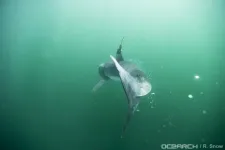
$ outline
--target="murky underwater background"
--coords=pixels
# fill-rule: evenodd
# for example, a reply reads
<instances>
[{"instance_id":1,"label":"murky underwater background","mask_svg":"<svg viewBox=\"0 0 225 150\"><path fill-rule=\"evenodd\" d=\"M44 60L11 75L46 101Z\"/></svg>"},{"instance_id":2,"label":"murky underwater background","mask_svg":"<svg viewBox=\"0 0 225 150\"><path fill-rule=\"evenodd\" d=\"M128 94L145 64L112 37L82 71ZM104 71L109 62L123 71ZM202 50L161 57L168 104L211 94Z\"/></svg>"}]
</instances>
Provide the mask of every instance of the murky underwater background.
<instances>
[{"instance_id":1,"label":"murky underwater background","mask_svg":"<svg viewBox=\"0 0 225 150\"><path fill-rule=\"evenodd\" d=\"M161 144L225 144L225 122L224 118L225 112L224 98L225 86L224 78L225 72L225 4L223 0L138 0L97 0L93 1L89 0L0 0L0 7L0 99L0 150L7 150L97 150L104 149L113 150L117 149L142 150L161 150ZM127 101L120 82L109 82L95 93L91 93L92 88L99 80L98 65L103 62L110 61L110 54L114 55L123 36L125 37L123 48L124 58L138 61L150 77L153 89L150 95L143 98L139 106L140 111L135 113L124 138L120 137L127 110Z\"/></svg>"}]
</instances>

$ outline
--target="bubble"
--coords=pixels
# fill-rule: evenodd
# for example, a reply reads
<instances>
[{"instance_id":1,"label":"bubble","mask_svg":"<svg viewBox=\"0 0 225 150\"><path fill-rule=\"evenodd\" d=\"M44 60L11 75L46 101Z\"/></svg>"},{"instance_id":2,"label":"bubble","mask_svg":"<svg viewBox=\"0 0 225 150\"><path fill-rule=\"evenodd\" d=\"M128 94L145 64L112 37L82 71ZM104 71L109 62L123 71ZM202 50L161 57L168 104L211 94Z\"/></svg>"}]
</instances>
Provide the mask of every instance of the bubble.
<instances>
[{"instance_id":1,"label":"bubble","mask_svg":"<svg viewBox=\"0 0 225 150\"><path fill-rule=\"evenodd\" d=\"M154 99L152 98L155 96L152 96L156 93L152 93L146 98L148 99L148 103L150 108L155 108L156 104Z\"/></svg>"},{"instance_id":2,"label":"bubble","mask_svg":"<svg viewBox=\"0 0 225 150\"><path fill-rule=\"evenodd\" d=\"M192 99L193 97L194 96L190 94L189 93L188 98Z\"/></svg>"}]
</instances>

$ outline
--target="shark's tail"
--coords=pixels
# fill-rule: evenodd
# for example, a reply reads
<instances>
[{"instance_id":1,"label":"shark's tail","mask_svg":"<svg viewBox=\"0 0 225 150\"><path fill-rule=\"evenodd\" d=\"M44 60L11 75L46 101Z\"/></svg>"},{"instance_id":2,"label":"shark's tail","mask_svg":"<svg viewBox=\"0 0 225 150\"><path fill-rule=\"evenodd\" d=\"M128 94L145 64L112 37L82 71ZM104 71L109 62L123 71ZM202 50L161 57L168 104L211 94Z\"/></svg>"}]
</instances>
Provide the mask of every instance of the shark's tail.
<instances>
[{"instance_id":1,"label":"shark's tail","mask_svg":"<svg viewBox=\"0 0 225 150\"><path fill-rule=\"evenodd\" d=\"M128 125L131 119L131 117L133 114L131 110L129 110L127 114L126 120L124 125L123 128L121 136L121 138L123 138Z\"/></svg>"}]
</instances>

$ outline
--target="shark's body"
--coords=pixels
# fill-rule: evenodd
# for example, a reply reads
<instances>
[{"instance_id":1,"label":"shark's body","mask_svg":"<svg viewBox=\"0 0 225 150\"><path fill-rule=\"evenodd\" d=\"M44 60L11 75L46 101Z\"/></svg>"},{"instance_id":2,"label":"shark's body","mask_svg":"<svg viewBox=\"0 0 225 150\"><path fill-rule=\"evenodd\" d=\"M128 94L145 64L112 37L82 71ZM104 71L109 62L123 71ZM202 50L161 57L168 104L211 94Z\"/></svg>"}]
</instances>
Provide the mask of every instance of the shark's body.
<instances>
[{"instance_id":1,"label":"shark's body","mask_svg":"<svg viewBox=\"0 0 225 150\"><path fill-rule=\"evenodd\" d=\"M122 82L123 88L128 100L128 112L126 122L124 125L123 129L123 133L124 133L132 115L137 108L138 105L140 101L140 97L147 95L151 90L151 85L143 71L142 71L132 62L124 60L123 56L122 55L122 41L116 53L116 58L110 55L110 56L113 61L113 62L104 63L99 66L99 73L102 79L99 82L93 89L93 91L95 91L99 88L108 80L118 80Z\"/></svg>"}]
</instances>

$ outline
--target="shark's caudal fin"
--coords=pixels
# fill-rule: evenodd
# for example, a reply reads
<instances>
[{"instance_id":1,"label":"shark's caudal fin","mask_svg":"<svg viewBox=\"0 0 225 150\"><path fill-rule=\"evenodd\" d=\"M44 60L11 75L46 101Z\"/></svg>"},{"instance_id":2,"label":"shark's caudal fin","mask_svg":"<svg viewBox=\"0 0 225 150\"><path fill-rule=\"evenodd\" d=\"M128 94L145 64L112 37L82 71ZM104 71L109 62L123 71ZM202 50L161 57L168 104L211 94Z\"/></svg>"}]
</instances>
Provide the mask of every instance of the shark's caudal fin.
<instances>
[{"instance_id":1,"label":"shark's caudal fin","mask_svg":"<svg viewBox=\"0 0 225 150\"><path fill-rule=\"evenodd\" d=\"M120 44L118 49L117 50L116 55L116 59L119 63L119 61L123 61L124 59L122 55L122 45L124 37L123 37Z\"/></svg>"},{"instance_id":2,"label":"shark's caudal fin","mask_svg":"<svg viewBox=\"0 0 225 150\"><path fill-rule=\"evenodd\" d=\"M136 110L140 100L135 94L135 88L132 86L136 86L136 82L134 78L123 68L121 66L114 57L110 55L111 58L115 64L116 67L119 72L119 74L123 87L123 88L128 100L128 111L126 121L123 128L123 132L121 137L122 137L126 129L128 124L129 124L131 117L135 110Z\"/></svg>"},{"instance_id":3,"label":"shark's caudal fin","mask_svg":"<svg viewBox=\"0 0 225 150\"><path fill-rule=\"evenodd\" d=\"M103 80L101 80L93 87L92 92L96 92L105 82L105 80L101 79Z\"/></svg>"},{"instance_id":4,"label":"shark's caudal fin","mask_svg":"<svg viewBox=\"0 0 225 150\"><path fill-rule=\"evenodd\" d=\"M139 97L134 97L133 96L132 101L130 101L127 114L125 124L124 124L121 136L122 139L124 135L128 125L130 121L132 116L137 109L138 105L139 105L140 99Z\"/></svg>"}]
</instances>

